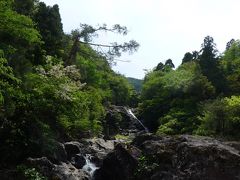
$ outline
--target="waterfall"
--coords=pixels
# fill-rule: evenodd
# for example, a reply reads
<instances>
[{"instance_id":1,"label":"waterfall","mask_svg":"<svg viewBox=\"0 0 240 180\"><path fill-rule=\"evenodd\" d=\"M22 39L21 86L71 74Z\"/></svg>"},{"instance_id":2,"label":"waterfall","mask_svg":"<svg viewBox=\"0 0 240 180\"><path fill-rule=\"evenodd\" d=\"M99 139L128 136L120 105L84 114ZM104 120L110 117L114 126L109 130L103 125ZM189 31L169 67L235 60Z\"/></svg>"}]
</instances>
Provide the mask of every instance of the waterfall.
<instances>
[{"instance_id":1,"label":"waterfall","mask_svg":"<svg viewBox=\"0 0 240 180\"><path fill-rule=\"evenodd\" d=\"M131 110L132 109L127 109L128 114L130 115L139 122L139 123L144 129L147 133L149 132L148 128L144 126L144 124L135 116Z\"/></svg>"},{"instance_id":2,"label":"waterfall","mask_svg":"<svg viewBox=\"0 0 240 180\"><path fill-rule=\"evenodd\" d=\"M85 157L86 163L83 167L82 169L90 174L91 179L92 178L94 173L98 168L95 164L91 162L91 155L89 154L87 154L83 157Z\"/></svg>"}]
</instances>

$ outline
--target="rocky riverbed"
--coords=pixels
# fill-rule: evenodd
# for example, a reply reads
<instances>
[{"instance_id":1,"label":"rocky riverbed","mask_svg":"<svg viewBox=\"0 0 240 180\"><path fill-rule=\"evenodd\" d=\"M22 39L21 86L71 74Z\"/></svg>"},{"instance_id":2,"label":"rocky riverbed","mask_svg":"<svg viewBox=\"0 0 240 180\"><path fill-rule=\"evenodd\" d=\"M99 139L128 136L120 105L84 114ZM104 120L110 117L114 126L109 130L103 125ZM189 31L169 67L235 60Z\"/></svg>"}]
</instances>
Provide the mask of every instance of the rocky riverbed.
<instances>
[{"instance_id":1,"label":"rocky riverbed","mask_svg":"<svg viewBox=\"0 0 240 180\"><path fill-rule=\"evenodd\" d=\"M157 136L150 134L142 134L137 136L130 144L122 143L112 140L106 141L102 139L90 139L83 142L67 142L62 147L61 153L66 152L61 155L61 161L54 163L45 157L33 159L29 157L28 162L29 166L37 168L39 171L50 179L69 180L134 180L157 180L161 179L166 180L216 180L235 180L240 179L240 143L236 142L222 142L213 138L184 135L178 136ZM89 162L91 162L95 169L90 165ZM87 160L85 155L88 155Z\"/></svg>"},{"instance_id":2,"label":"rocky riverbed","mask_svg":"<svg viewBox=\"0 0 240 180\"><path fill-rule=\"evenodd\" d=\"M187 179L192 180L235 180L240 179L240 158L239 147L240 143L235 142L235 143L222 142L208 137L199 137L186 135L178 136L164 136L160 137L149 134L142 134L144 135L137 136L130 145L126 146L122 145L117 145L113 152L109 153L103 161L102 166L95 172L95 180L102 180L106 179L121 180L135 179L142 180L183 180Z\"/></svg>"},{"instance_id":3,"label":"rocky riverbed","mask_svg":"<svg viewBox=\"0 0 240 180\"><path fill-rule=\"evenodd\" d=\"M114 119L114 113L120 113L126 121L119 127L113 126L114 124L109 123L107 128L115 128L115 131L110 130L105 138L97 138L81 139L77 141L71 141L58 144L54 152L47 157L32 158L28 158L25 163L29 168L34 168L50 180L236 180L240 179L240 142L227 142L207 137L185 135L173 136L157 136L146 132L142 126L137 123L135 117L132 117L125 108L113 107L113 109L108 111L108 118ZM16 173L9 171L0 172L0 179L11 179L9 180L21 179ZM122 134L117 138L115 136L117 133Z\"/></svg>"},{"instance_id":4,"label":"rocky riverbed","mask_svg":"<svg viewBox=\"0 0 240 180\"><path fill-rule=\"evenodd\" d=\"M91 139L85 139L78 142L77 141L67 142L61 145L59 149L54 153L56 155L54 160L50 160L46 157L36 158L27 158L27 164L29 167L33 167L37 169L42 174L50 179L59 180L88 180L93 179L93 175L95 171L98 167L102 166L103 159L107 156L107 154L114 150L114 141L106 141L102 139L98 138Z\"/></svg>"}]
</instances>

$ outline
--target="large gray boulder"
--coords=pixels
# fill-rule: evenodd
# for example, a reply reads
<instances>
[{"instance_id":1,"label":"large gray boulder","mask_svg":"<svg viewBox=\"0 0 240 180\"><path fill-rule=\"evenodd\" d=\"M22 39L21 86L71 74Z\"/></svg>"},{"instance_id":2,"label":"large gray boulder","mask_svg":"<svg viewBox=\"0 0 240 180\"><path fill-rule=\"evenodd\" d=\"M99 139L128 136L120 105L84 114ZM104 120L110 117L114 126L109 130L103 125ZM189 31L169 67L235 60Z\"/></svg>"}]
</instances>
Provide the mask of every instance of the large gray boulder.
<instances>
[{"instance_id":1,"label":"large gray boulder","mask_svg":"<svg viewBox=\"0 0 240 180\"><path fill-rule=\"evenodd\" d=\"M64 143L65 148L67 155L68 160L71 160L72 156L73 157L77 154L82 153L81 150L82 149L84 148L84 145L79 142L75 141L72 141Z\"/></svg>"},{"instance_id":2,"label":"large gray boulder","mask_svg":"<svg viewBox=\"0 0 240 180\"><path fill-rule=\"evenodd\" d=\"M160 137L149 134L144 134L136 137L132 143L126 147L118 145L113 152L108 154L99 170L96 171L95 176L95 180L123 180L127 179L146 180L226 180L240 180L240 164L239 143L235 142L223 142L212 138L186 135L176 136L164 136Z\"/></svg>"},{"instance_id":3,"label":"large gray boulder","mask_svg":"<svg viewBox=\"0 0 240 180\"><path fill-rule=\"evenodd\" d=\"M42 158L28 158L27 162L28 166L36 168L39 172L49 179L52 180L89 180L90 178L90 177L86 172L81 169L78 169L75 167L70 163L61 162L60 164L54 164L45 157L40 157Z\"/></svg>"},{"instance_id":4,"label":"large gray boulder","mask_svg":"<svg viewBox=\"0 0 240 180\"><path fill-rule=\"evenodd\" d=\"M117 134L124 134L128 135L130 133L135 133L144 129L141 124L137 121L135 117L134 117L129 113L128 108L123 106L119 106L111 105L106 110L106 115L104 121L104 134L106 139L112 139L110 138Z\"/></svg>"},{"instance_id":5,"label":"large gray boulder","mask_svg":"<svg viewBox=\"0 0 240 180\"><path fill-rule=\"evenodd\" d=\"M135 158L125 149L123 145L119 144L115 147L115 148L113 152L109 153L103 161L103 163L100 169L96 170L94 177L95 180L128 180L131 178L135 171L137 167L137 162Z\"/></svg>"}]
</instances>

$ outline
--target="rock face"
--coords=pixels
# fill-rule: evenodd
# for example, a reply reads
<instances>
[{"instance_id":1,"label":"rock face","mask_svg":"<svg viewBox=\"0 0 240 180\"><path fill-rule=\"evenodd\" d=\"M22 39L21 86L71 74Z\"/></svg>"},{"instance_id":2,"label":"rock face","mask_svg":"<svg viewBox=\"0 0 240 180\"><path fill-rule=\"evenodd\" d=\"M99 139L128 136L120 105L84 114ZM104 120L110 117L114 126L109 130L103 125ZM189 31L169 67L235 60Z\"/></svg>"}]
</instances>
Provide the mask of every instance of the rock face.
<instances>
[{"instance_id":1,"label":"rock face","mask_svg":"<svg viewBox=\"0 0 240 180\"><path fill-rule=\"evenodd\" d=\"M32 166L38 169L42 174L50 179L59 180L88 180L90 179L89 175L82 170L80 169L75 168L71 163L66 163L62 162L62 163L58 165L54 164L47 159L46 157L41 157L43 158L34 158L36 159L29 158L28 161L27 159L29 166Z\"/></svg>"},{"instance_id":2,"label":"rock face","mask_svg":"<svg viewBox=\"0 0 240 180\"><path fill-rule=\"evenodd\" d=\"M67 155L68 160L69 160L75 155L80 153L81 149L82 147L83 149L83 145L80 143L76 141L70 141L72 142L67 142L64 144Z\"/></svg>"},{"instance_id":3,"label":"rock face","mask_svg":"<svg viewBox=\"0 0 240 180\"><path fill-rule=\"evenodd\" d=\"M135 171L137 166L137 162L136 159L134 159L132 155L128 153L128 151L120 144L118 144L113 152L109 153L105 159L104 158L102 167L95 172L94 177L95 180L121 180L126 180L130 179L130 178Z\"/></svg>"},{"instance_id":4,"label":"rock face","mask_svg":"<svg viewBox=\"0 0 240 180\"><path fill-rule=\"evenodd\" d=\"M99 180L103 179L108 180L123 180L128 179L151 180L227 180L235 180L240 179L240 157L239 150L235 149L234 146L238 147L235 142L233 147L227 144L211 138L190 136L185 135L172 137L161 137L155 136L148 134L137 136L130 147L126 148L122 147L116 147L114 152L109 154L104 160L101 168L96 173L95 179ZM132 148L138 149L137 153L142 153L136 157L136 151L131 151ZM137 163L139 167L135 167Z\"/></svg>"},{"instance_id":5,"label":"rock face","mask_svg":"<svg viewBox=\"0 0 240 180\"><path fill-rule=\"evenodd\" d=\"M49 158L44 157L38 158L28 158L26 165L35 168L42 174L50 179L57 180L145 180L240 180L240 142L224 142L211 138L185 135L177 136L157 136L150 134L136 133L135 139L130 143L122 144L116 141L108 141L98 138L86 139L79 142L75 141L60 144ZM17 179L24 179L24 177L20 177L17 171L0 171L0 179Z\"/></svg>"},{"instance_id":6,"label":"rock face","mask_svg":"<svg viewBox=\"0 0 240 180\"><path fill-rule=\"evenodd\" d=\"M42 174L50 179L59 180L88 180L92 179L92 172L97 168L95 165L99 166L102 165L103 158L110 152L114 149L114 141L107 141L100 138L94 138L92 139L82 139L81 142L73 141L67 142L63 144L59 143L56 149L49 158L45 157L37 158L28 158L27 162L27 166L36 168ZM94 163L94 167L93 164L90 163Z\"/></svg>"},{"instance_id":7,"label":"rock face","mask_svg":"<svg viewBox=\"0 0 240 180\"><path fill-rule=\"evenodd\" d=\"M128 112L126 107L120 106L115 106L113 105L107 108L106 111L106 116L104 122L105 122L104 127L105 132L104 133L106 138L110 138L110 137L120 133L121 134L128 134L129 131L135 133L141 130L144 130L141 125L137 122L135 118L134 119L130 113Z\"/></svg>"},{"instance_id":8,"label":"rock face","mask_svg":"<svg viewBox=\"0 0 240 180\"><path fill-rule=\"evenodd\" d=\"M54 152L52 157L49 158L62 162L66 162L67 160L67 155L64 144L60 143L57 143L56 146L56 150Z\"/></svg>"}]
</instances>

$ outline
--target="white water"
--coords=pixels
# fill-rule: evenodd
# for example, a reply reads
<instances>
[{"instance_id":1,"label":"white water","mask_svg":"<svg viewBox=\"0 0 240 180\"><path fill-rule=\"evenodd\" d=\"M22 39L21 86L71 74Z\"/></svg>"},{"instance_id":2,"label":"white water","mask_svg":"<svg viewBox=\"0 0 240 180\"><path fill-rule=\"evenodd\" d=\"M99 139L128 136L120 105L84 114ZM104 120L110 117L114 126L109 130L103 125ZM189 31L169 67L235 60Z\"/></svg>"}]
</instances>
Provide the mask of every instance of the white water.
<instances>
[{"instance_id":1,"label":"white water","mask_svg":"<svg viewBox=\"0 0 240 180\"><path fill-rule=\"evenodd\" d=\"M127 109L127 111L132 117L138 121L140 125L141 125L144 129L148 134L149 130L146 128L148 127L145 127L143 123L135 116L131 110L132 109Z\"/></svg>"},{"instance_id":2,"label":"white water","mask_svg":"<svg viewBox=\"0 0 240 180\"><path fill-rule=\"evenodd\" d=\"M83 167L82 169L90 174L91 179L94 173L98 168L95 164L91 162L91 155L89 154L87 154L83 157L85 157L86 163Z\"/></svg>"}]
</instances>

